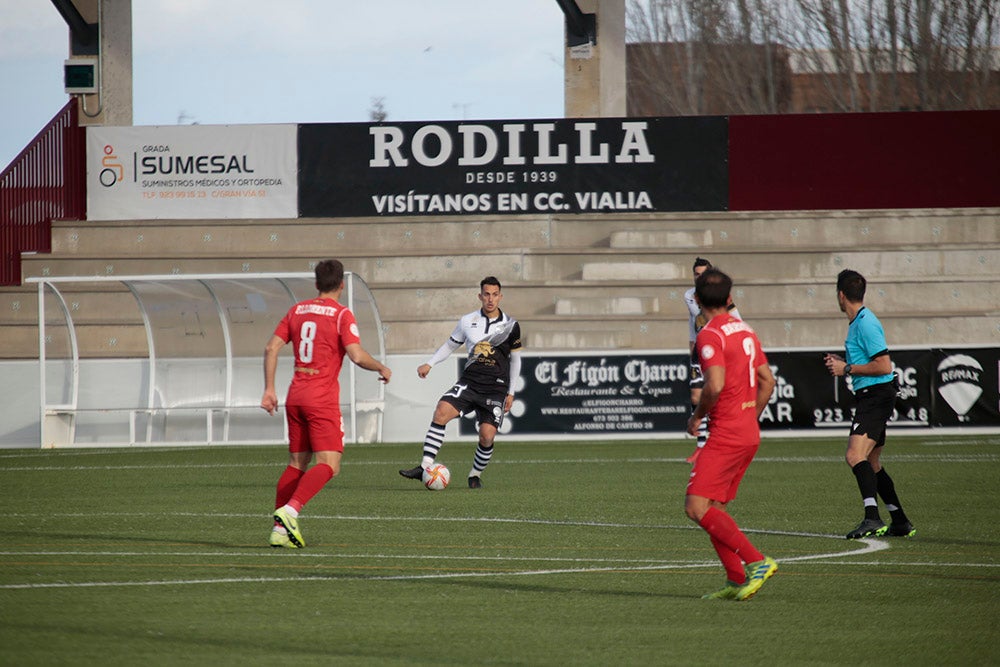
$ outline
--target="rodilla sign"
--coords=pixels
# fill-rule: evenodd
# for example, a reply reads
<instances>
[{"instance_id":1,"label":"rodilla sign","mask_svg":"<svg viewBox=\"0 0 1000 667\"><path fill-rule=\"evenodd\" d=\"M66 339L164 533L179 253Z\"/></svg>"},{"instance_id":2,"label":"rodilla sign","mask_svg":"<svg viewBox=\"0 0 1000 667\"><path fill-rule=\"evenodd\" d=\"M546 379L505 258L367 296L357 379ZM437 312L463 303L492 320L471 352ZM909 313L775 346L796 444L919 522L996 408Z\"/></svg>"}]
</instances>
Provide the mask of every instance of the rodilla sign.
<instances>
[{"instance_id":1,"label":"rodilla sign","mask_svg":"<svg viewBox=\"0 0 1000 667\"><path fill-rule=\"evenodd\" d=\"M1000 191L994 178L1000 110L987 111L710 117L563 119L278 125L87 128L88 219L307 218L536 214L581 214L986 206L1000 206Z\"/></svg>"},{"instance_id":2,"label":"rodilla sign","mask_svg":"<svg viewBox=\"0 0 1000 667\"><path fill-rule=\"evenodd\" d=\"M1000 206L1000 192L995 180L1000 110L945 112L708 117L563 119L316 125L299 125L301 217L424 215L583 214L637 212L724 211L987 206Z\"/></svg>"},{"instance_id":3,"label":"rodilla sign","mask_svg":"<svg viewBox=\"0 0 1000 667\"><path fill-rule=\"evenodd\" d=\"M369 124L301 125L299 129L300 215L304 217L414 215L442 215L725 210L728 184L726 165L727 127L725 118L621 118L613 119L587 119Z\"/></svg>"}]
</instances>

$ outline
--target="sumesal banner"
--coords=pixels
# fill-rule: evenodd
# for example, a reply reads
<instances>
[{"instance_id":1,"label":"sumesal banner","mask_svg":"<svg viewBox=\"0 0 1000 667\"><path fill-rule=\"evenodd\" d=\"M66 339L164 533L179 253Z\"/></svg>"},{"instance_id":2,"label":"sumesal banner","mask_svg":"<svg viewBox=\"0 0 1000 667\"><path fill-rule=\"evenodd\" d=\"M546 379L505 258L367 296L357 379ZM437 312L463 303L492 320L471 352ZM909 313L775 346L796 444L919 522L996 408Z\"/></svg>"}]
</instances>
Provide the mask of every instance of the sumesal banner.
<instances>
[{"instance_id":1,"label":"sumesal banner","mask_svg":"<svg viewBox=\"0 0 1000 667\"><path fill-rule=\"evenodd\" d=\"M271 218L296 218L298 214L297 146L295 125L242 125L228 126L92 127L87 129L87 168L88 220Z\"/></svg>"}]
</instances>

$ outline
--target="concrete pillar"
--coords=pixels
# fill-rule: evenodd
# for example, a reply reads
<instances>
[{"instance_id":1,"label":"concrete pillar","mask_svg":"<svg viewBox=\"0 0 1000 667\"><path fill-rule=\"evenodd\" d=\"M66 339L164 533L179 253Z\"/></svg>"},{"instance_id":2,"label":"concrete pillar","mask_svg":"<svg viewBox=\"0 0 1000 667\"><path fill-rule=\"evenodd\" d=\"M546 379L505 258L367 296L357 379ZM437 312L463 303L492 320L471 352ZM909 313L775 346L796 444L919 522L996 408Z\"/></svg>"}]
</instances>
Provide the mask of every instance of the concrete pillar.
<instances>
[{"instance_id":1,"label":"concrete pillar","mask_svg":"<svg viewBox=\"0 0 1000 667\"><path fill-rule=\"evenodd\" d=\"M133 125L132 17L132 0L73 0L81 15L88 23L99 23L100 43L100 79L99 94L78 95L81 125L129 126Z\"/></svg>"},{"instance_id":2,"label":"concrete pillar","mask_svg":"<svg viewBox=\"0 0 1000 667\"><path fill-rule=\"evenodd\" d=\"M625 0L577 0L577 4L585 14L596 14L596 44L565 48L565 114L566 118L593 117L620 117L626 114Z\"/></svg>"}]
</instances>

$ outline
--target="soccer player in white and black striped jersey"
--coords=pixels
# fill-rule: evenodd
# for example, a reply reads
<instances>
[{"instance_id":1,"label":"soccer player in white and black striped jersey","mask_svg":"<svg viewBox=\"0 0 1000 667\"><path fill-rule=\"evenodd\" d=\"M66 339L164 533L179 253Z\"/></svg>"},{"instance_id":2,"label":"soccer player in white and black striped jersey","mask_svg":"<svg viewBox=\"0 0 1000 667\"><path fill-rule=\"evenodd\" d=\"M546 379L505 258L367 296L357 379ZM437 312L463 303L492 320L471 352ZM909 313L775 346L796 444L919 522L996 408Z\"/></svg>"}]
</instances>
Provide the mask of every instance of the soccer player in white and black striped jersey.
<instances>
[{"instance_id":1,"label":"soccer player in white and black striped jersey","mask_svg":"<svg viewBox=\"0 0 1000 667\"><path fill-rule=\"evenodd\" d=\"M468 481L469 488L481 488L481 475L492 457L495 436L513 402L516 380L520 373L521 332L519 323L501 310L502 288L498 278L489 275L481 281L478 297L483 307L462 317L449 337L427 362L416 369L419 377L425 378L433 366L447 359L459 347L464 344L469 354L459 381L440 398L425 438L421 463L415 467L398 471L404 478L421 479L423 470L432 465L443 444L446 424L458 416L475 411L479 428L479 439Z\"/></svg>"},{"instance_id":2,"label":"soccer player in white and black striped jersey","mask_svg":"<svg viewBox=\"0 0 1000 667\"><path fill-rule=\"evenodd\" d=\"M697 334L703 327L708 322L695 298L695 288L693 287L685 291L684 298L689 311L689 336L690 368L689 382L692 414L697 407L704 384L704 379L700 363L695 352L695 343ZM693 465L708 439L709 421L707 415L700 423L697 433L697 448L686 460ZM693 275L695 282L700 275L713 266L708 259L697 257L693 265ZM727 310L736 318L743 319L735 305L730 303Z\"/></svg>"}]
</instances>

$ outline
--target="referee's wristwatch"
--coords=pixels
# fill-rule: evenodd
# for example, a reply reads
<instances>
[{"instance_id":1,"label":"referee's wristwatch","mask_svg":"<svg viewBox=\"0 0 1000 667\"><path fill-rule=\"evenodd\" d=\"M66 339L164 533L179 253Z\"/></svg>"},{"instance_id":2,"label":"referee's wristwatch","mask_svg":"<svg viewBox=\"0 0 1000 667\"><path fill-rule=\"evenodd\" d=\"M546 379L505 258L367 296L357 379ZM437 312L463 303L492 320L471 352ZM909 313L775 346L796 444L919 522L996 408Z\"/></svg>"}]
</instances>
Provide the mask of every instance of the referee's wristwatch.
<instances>
[{"instance_id":1,"label":"referee's wristwatch","mask_svg":"<svg viewBox=\"0 0 1000 667\"><path fill-rule=\"evenodd\" d=\"M852 371L852 364L846 364L844 368L844 376L851 375Z\"/></svg>"}]
</instances>

